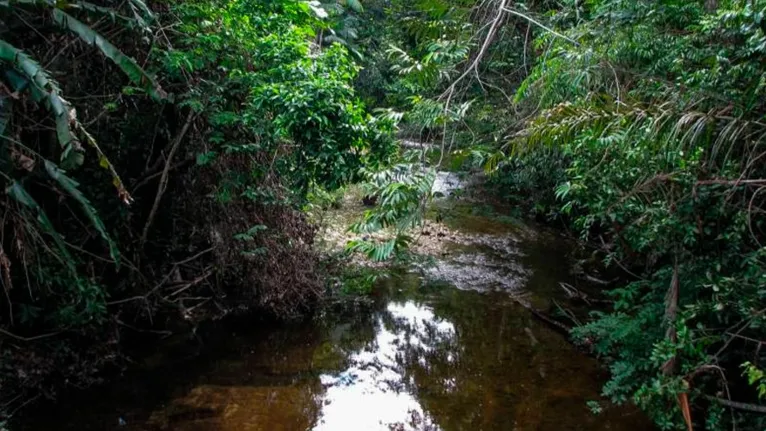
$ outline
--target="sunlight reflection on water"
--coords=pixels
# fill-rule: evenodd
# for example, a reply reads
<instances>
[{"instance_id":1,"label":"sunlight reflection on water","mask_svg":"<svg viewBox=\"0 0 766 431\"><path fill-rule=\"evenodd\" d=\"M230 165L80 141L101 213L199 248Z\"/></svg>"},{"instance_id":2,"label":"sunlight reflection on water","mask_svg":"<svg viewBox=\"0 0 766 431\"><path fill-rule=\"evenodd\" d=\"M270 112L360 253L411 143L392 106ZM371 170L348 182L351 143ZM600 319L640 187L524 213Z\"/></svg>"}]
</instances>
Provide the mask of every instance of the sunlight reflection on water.
<instances>
[{"instance_id":1,"label":"sunlight reflection on water","mask_svg":"<svg viewBox=\"0 0 766 431\"><path fill-rule=\"evenodd\" d=\"M399 360L404 353L404 345L430 351L429 338L433 337L434 331L439 340L454 337L455 329L453 323L437 318L431 308L408 301L403 304L390 302L386 308L391 317L403 324L396 329L389 329L382 318L377 319L378 331L374 342L367 348L350 356L351 367L339 373L321 375L320 380L327 390L323 397L323 405L318 425L313 429L318 431L333 430L389 430L393 427L398 430L437 429L416 398L404 388L413 384L407 381ZM414 418L419 418L419 423L412 423Z\"/></svg>"}]
</instances>

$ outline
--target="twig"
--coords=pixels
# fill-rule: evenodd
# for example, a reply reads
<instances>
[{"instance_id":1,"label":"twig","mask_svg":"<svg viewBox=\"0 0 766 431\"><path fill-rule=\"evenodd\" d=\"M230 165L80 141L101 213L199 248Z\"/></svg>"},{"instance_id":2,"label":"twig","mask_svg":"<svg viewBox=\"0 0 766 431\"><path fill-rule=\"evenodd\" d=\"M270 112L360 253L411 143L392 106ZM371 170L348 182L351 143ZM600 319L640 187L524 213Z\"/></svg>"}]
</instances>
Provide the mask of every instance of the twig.
<instances>
[{"instance_id":1,"label":"twig","mask_svg":"<svg viewBox=\"0 0 766 431\"><path fill-rule=\"evenodd\" d=\"M525 37L523 51L523 57L524 67L525 73L529 74L529 70L527 57L528 53L528 46L529 38L531 30L531 25L532 24L528 23L526 32Z\"/></svg>"},{"instance_id":2,"label":"twig","mask_svg":"<svg viewBox=\"0 0 766 431\"><path fill-rule=\"evenodd\" d=\"M760 340L750 337L745 336L738 333L733 333L728 331L724 333L729 336L738 338L755 343L760 345L765 344L766 344L766 341L762 340Z\"/></svg>"},{"instance_id":3,"label":"twig","mask_svg":"<svg viewBox=\"0 0 766 431\"><path fill-rule=\"evenodd\" d=\"M167 187L168 177L173 158L179 146L195 117L195 113L192 109L187 116L186 121L178 135L177 135L166 160L154 202L148 218L143 230L140 241L141 247L146 241L150 227L158 209L161 199Z\"/></svg>"},{"instance_id":4,"label":"twig","mask_svg":"<svg viewBox=\"0 0 766 431\"><path fill-rule=\"evenodd\" d=\"M674 344L677 340L677 335L675 326L678 310L678 303L680 287L679 272L679 266L676 256L675 260L673 273L670 284L665 299L665 320L668 325L666 332L666 338ZM674 355L665 362L661 367L663 375L669 376L674 374L676 365L676 356Z\"/></svg>"},{"instance_id":5,"label":"twig","mask_svg":"<svg viewBox=\"0 0 766 431\"><path fill-rule=\"evenodd\" d=\"M20 341L29 342L37 340L54 336L59 334L64 331L58 331L50 333L29 337L25 337L14 334L4 329L0 328L0 333L7 336Z\"/></svg>"},{"instance_id":6,"label":"twig","mask_svg":"<svg viewBox=\"0 0 766 431\"><path fill-rule=\"evenodd\" d=\"M501 10L511 14L512 15L522 18L540 27L554 35L570 42L579 47L580 43L576 41L567 36L557 32L551 28L546 26L538 21L526 15L511 9L509 9L504 6L505 2L501 6Z\"/></svg>"},{"instance_id":7,"label":"twig","mask_svg":"<svg viewBox=\"0 0 766 431\"><path fill-rule=\"evenodd\" d=\"M214 272L211 268L204 273L198 277L187 283L182 287L176 290L167 296L173 296L177 295L191 287L204 280L208 277Z\"/></svg>"},{"instance_id":8,"label":"twig","mask_svg":"<svg viewBox=\"0 0 766 431\"><path fill-rule=\"evenodd\" d=\"M572 328L548 316L544 313L540 311L535 308L530 304L525 301L521 300L520 298L512 297L514 301L526 309L536 317L546 323L547 323L560 331L568 336Z\"/></svg>"},{"instance_id":9,"label":"twig","mask_svg":"<svg viewBox=\"0 0 766 431\"><path fill-rule=\"evenodd\" d=\"M204 250L190 257L180 261L173 264L175 266L181 265L189 262L213 250L215 248L211 247L209 248Z\"/></svg>"},{"instance_id":10,"label":"twig","mask_svg":"<svg viewBox=\"0 0 766 431\"><path fill-rule=\"evenodd\" d=\"M695 185L733 185L735 186L740 185L755 184L757 185L766 184L766 179L750 179L746 180L742 179L732 180L714 179L712 180L705 180L697 181Z\"/></svg>"},{"instance_id":11,"label":"twig","mask_svg":"<svg viewBox=\"0 0 766 431\"><path fill-rule=\"evenodd\" d=\"M130 302L136 300L146 300L148 296L144 295L140 295L142 296L136 296L118 300L112 301L106 303L107 306L111 305L115 305Z\"/></svg>"},{"instance_id":12,"label":"twig","mask_svg":"<svg viewBox=\"0 0 766 431\"><path fill-rule=\"evenodd\" d=\"M169 336L173 334L173 332L168 330L158 330L142 329L125 323L119 319L115 319L115 322L120 325L138 332L158 334L159 335Z\"/></svg>"},{"instance_id":13,"label":"twig","mask_svg":"<svg viewBox=\"0 0 766 431\"><path fill-rule=\"evenodd\" d=\"M708 395L703 395L707 399L713 401L725 406L751 412L760 413L766 413L766 406L748 403L734 401L712 396Z\"/></svg>"},{"instance_id":14,"label":"twig","mask_svg":"<svg viewBox=\"0 0 766 431\"><path fill-rule=\"evenodd\" d=\"M469 66L451 83L445 92L440 95L440 99L446 98L446 100L443 111L446 115L449 112L450 104L458 83L464 79L474 70L479 77L478 66L492 43L503 18L503 12L508 0L500 0L500 4L496 15L491 24L487 34L476 56ZM441 152L437 166L441 166L444 156L446 144L446 133L448 121L445 121L442 126L442 133Z\"/></svg>"},{"instance_id":15,"label":"twig","mask_svg":"<svg viewBox=\"0 0 766 431\"><path fill-rule=\"evenodd\" d=\"M474 60L473 61L460 76L453 81L445 92L441 97L448 96L445 111L448 109L450 99L458 83L470 74L472 70L476 70L478 66L492 42L502 19L503 15L503 11L508 11L504 8L508 0L501 0L500 6L497 14L493 20L487 35Z\"/></svg>"},{"instance_id":16,"label":"twig","mask_svg":"<svg viewBox=\"0 0 766 431\"><path fill-rule=\"evenodd\" d=\"M615 263L624 271L628 274L640 280L646 280L646 278L640 276L631 271L622 264L614 255L610 261ZM609 249L603 238L603 236L599 235L599 238L603 248L605 251L609 252Z\"/></svg>"},{"instance_id":17,"label":"twig","mask_svg":"<svg viewBox=\"0 0 766 431\"><path fill-rule=\"evenodd\" d=\"M19 411L29 404L35 401L39 398L40 398L41 394L36 394L35 396L25 401L15 409L9 413L8 412L7 417L12 417Z\"/></svg>"},{"instance_id":18,"label":"twig","mask_svg":"<svg viewBox=\"0 0 766 431\"><path fill-rule=\"evenodd\" d=\"M203 299L201 302L191 307L186 309L186 313L190 313L192 312L197 308L205 304L210 301L213 297L208 297L204 298L196 298L199 299ZM183 298L183 300L186 300L193 299L195 298Z\"/></svg>"},{"instance_id":19,"label":"twig","mask_svg":"<svg viewBox=\"0 0 766 431\"><path fill-rule=\"evenodd\" d=\"M568 310L562 306L554 299L552 299L553 304L567 317L576 325L579 326L577 327L582 326L582 324L570 310Z\"/></svg>"},{"instance_id":20,"label":"twig","mask_svg":"<svg viewBox=\"0 0 766 431\"><path fill-rule=\"evenodd\" d=\"M617 278L610 280L605 280L586 274L582 274L583 278L589 282L603 286L605 286L609 285L613 283L617 280Z\"/></svg>"},{"instance_id":21,"label":"twig","mask_svg":"<svg viewBox=\"0 0 766 431\"><path fill-rule=\"evenodd\" d=\"M745 329L749 328L751 322L757 317L761 315L766 311L766 307L754 313L748 318L736 324L729 329L725 331L725 334L730 334L731 338L728 339L724 344L713 356L714 358L718 358L728 347L734 339L738 337ZM730 333L733 329L739 327L735 333Z\"/></svg>"},{"instance_id":22,"label":"twig","mask_svg":"<svg viewBox=\"0 0 766 431\"><path fill-rule=\"evenodd\" d=\"M132 192L130 193L135 194L137 190L158 176L162 175L162 172L156 172L149 175L140 180L133 188ZM171 171L188 165L190 161L186 160L174 165L170 169Z\"/></svg>"}]
</instances>

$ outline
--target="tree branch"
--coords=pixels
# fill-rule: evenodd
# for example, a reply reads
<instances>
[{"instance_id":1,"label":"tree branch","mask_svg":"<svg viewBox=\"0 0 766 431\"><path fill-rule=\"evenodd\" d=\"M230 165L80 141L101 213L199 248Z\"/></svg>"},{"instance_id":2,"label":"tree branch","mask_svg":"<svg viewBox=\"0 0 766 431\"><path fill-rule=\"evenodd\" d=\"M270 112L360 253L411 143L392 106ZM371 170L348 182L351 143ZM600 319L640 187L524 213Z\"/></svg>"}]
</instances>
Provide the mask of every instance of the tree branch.
<instances>
[{"instance_id":1,"label":"tree branch","mask_svg":"<svg viewBox=\"0 0 766 431\"><path fill-rule=\"evenodd\" d=\"M192 109L188 115L185 123L172 145L171 149L166 160L154 202L148 218L143 230L140 241L140 247L145 244L148 233L159 206L162 197L166 189L168 180L168 175L172 164L172 160L184 137L195 117L195 113Z\"/></svg>"}]
</instances>

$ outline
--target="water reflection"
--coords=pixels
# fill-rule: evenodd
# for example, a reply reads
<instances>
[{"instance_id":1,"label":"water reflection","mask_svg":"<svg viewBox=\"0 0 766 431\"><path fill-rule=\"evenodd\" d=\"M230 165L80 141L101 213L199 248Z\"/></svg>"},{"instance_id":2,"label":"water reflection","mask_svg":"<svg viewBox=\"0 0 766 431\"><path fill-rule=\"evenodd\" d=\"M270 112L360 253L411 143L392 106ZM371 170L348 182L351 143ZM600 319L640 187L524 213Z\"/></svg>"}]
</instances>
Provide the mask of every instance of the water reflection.
<instances>
[{"instance_id":1,"label":"water reflection","mask_svg":"<svg viewBox=\"0 0 766 431\"><path fill-rule=\"evenodd\" d=\"M407 388L413 386L414 381L408 381L402 359L408 349L431 350L433 339L448 339L454 336L454 326L449 322L437 319L430 308L419 306L410 300L404 303L389 303L386 310L387 316L378 317L376 338L364 349L349 356L350 367L339 373L321 374L320 379L327 390L323 397L323 407L316 430L352 430L356 429L373 430L407 430L433 427L432 421L423 410L418 400Z\"/></svg>"},{"instance_id":2,"label":"water reflection","mask_svg":"<svg viewBox=\"0 0 766 431\"><path fill-rule=\"evenodd\" d=\"M437 171L432 189L432 193L438 196L448 196L457 191L465 187L465 183L455 173L442 171Z\"/></svg>"}]
</instances>

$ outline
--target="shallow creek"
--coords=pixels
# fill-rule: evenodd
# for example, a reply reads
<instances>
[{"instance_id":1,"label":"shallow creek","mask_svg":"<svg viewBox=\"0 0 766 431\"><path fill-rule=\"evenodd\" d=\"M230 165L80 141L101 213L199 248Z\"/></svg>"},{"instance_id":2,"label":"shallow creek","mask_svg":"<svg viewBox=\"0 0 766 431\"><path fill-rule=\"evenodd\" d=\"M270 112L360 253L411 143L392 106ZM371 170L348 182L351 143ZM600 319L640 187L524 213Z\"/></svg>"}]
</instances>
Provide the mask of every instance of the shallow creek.
<instances>
[{"instance_id":1,"label":"shallow creek","mask_svg":"<svg viewBox=\"0 0 766 431\"><path fill-rule=\"evenodd\" d=\"M200 328L195 335L160 349L159 359L150 355L122 378L108 385L66 397L53 406L39 406L47 415L27 417L16 428L24 430L180 430L184 431L287 430L650 430L646 418L631 408L608 407L599 396L605 373L595 360L577 351L564 337L530 315L519 300L546 308L549 301L563 294L557 282L570 281L567 244L552 233L479 215L465 209L447 221L452 231L423 231L443 242L435 266L385 279L374 292L371 303L349 311L348 307L329 307L310 321L273 326L237 318ZM593 399L606 407L600 415L593 415L585 404Z\"/></svg>"}]
</instances>

